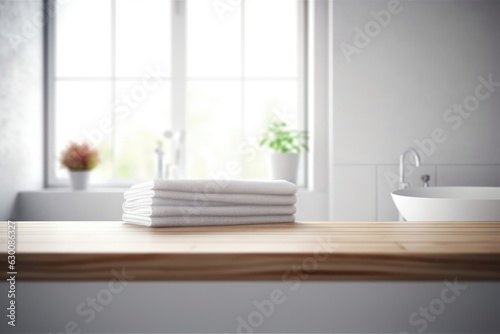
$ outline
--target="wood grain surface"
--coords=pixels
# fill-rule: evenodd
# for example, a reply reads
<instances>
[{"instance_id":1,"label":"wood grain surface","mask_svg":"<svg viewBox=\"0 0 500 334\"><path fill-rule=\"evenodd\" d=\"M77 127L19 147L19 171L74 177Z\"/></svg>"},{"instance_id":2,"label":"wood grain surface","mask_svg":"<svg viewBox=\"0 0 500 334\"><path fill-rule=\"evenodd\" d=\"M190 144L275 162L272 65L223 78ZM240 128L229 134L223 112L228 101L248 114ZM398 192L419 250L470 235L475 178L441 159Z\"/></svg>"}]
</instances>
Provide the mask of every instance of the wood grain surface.
<instances>
[{"instance_id":1,"label":"wood grain surface","mask_svg":"<svg viewBox=\"0 0 500 334\"><path fill-rule=\"evenodd\" d=\"M116 222L16 222L16 268L18 280L109 280L116 276L116 272L124 272L135 280L284 280L440 280L457 278L461 280L500 280L500 222L300 222L292 224L242 225L226 226L162 228L151 228ZM7 273L7 222L0 222L0 243L4 266Z\"/></svg>"}]
</instances>

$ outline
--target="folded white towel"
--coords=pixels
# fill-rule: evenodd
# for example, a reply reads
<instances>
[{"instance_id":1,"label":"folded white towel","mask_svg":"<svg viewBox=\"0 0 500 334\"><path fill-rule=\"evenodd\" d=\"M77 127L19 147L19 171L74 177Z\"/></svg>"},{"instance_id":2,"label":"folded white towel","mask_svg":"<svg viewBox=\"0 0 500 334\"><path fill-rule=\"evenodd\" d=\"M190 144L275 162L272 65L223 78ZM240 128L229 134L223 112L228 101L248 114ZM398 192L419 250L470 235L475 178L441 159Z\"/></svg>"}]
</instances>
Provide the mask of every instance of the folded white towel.
<instances>
[{"instance_id":1,"label":"folded white towel","mask_svg":"<svg viewBox=\"0 0 500 334\"><path fill-rule=\"evenodd\" d=\"M235 205L232 203L211 201L197 202L190 200L172 199L156 197L148 197L146 198L141 198L129 200L126 200L123 205L123 209L126 210L133 209L137 207L150 206L226 206Z\"/></svg>"},{"instance_id":2,"label":"folded white towel","mask_svg":"<svg viewBox=\"0 0 500 334\"><path fill-rule=\"evenodd\" d=\"M292 195L296 193L297 188L295 184L284 180L262 181L238 180L193 179L164 180L156 179L134 185L130 188L130 192L149 190L159 190L183 192L190 192L208 194L256 194L279 195Z\"/></svg>"},{"instance_id":3,"label":"folded white towel","mask_svg":"<svg viewBox=\"0 0 500 334\"><path fill-rule=\"evenodd\" d=\"M160 206L138 206L133 208L123 207L124 213L133 215L146 216L161 216L165 217L172 216L237 216L252 216L275 215L290 215L295 214L296 210L294 205L282 206L267 206L251 205L235 206L231 205L231 206Z\"/></svg>"},{"instance_id":4,"label":"folded white towel","mask_svg":"<svg viewBox=\"0 0 500 334\"><path fill-rule=\"evenodd\" d=\"M124 222L136 224L153 227L196 226L219 225L259 224L270 223L292 223L296 220L294 215L279 215L257 216L191 216L183 217L185 216L162 217L148 217L126 214L124 213L122 217Z\"/></svg>"},{"instance_id":5,"label":"folded white towel","mask_svg":"<svg viewBox=\"0 0 500 334\"><path fill-rule=\"evenodd\" d=\"M296 203L296 195L281 195L259 194L246 194L206 193L184 192L175 191L155 190L129 191L131 190L125 192L124 196L127 202L130 202L146 198L160 198L170 200L192 201L193 205L202 206L210 205L211 202L218 202L236 204L271 205L288 205ZM172 204L164 204L168 206Z\"/></svg>"}]
</instances>

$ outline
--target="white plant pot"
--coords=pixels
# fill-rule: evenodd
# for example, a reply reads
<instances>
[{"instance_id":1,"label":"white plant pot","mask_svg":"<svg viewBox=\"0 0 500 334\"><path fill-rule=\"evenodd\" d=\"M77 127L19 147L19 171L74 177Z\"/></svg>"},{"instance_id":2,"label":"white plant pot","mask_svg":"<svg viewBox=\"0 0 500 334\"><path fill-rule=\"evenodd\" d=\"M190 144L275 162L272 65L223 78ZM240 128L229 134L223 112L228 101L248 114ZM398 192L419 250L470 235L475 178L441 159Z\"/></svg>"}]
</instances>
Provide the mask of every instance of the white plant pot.
<instances>
[{"instance_id":1,"label":"white plant pot","mask_svg":"<svg viewBox=\"0 0 500 334\"><path fill-rule=\"evenodd\" d=\"M271 178L275 180L286 180L293 183L297 183L298 168L299 162L299 153L272 153L270 156L270 162Z\"/></svg>"},{"instance_id":2,"label":"white plant pot","mask_svg":"<svg viewBox=\"0 0 500 334\"><path fill-rule=\"evenodd\" d=\"M69 171L72 187L73 190L86 190L87 188L90 172L90 171L86 170L88 171Z\"/></svg>"}]
</instances>

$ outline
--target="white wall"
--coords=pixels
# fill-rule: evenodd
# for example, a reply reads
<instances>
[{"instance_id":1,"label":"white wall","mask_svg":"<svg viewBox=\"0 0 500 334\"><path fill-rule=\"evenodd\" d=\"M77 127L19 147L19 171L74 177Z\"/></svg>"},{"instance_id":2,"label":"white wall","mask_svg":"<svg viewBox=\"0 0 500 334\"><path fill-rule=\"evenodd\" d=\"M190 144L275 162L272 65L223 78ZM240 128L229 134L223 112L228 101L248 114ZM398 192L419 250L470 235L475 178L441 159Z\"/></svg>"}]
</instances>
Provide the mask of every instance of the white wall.
<instances>
[{"instance_id":1,"label":"white wall","mask_svg":"<svg viewBox=\"0 0 500 334\"><path fill-rule=\"evenodd\" d=\"M378 31L372 11L387 10L392 1L358 0L354 1L334 1L334 196L334 220L397 220L397 212L390 198L390 190L395 186L391 177L397 174L398 157L407 146L419 148L415 142L430 138L433 130L440 127L445 138L432 149L430 143L421 153L425 165L412 176L414 185L421 186L421 174L431 174L431 183L439 185L481 185L500 186L500 86L491 93L481 87L479 94L490 93L468 117L459 120L457 114L447 110L475 93L479 76L486 78L491 74L493 81L500 82L500 1L401 1L399 6L393 7L390 21ZM372 36L364 46L361 40L355 40L357 26L364 32L367 24ZM347 44L358 48L350 55Z\"/></svg>"},{"instance_id":2,"label":"white wall","mask_svg":"<svg viewBox=\"0 0 500 334\"><path fill-rule=\"evenodd\" d=\"M42 187L43 174L42 139L43 120L42 83L42 31L33 22L34 15L41 12L42 1L18 1L0 0L0 220L5 220L11 218L17 192L26 189L37 189Z\"/></svg>"},{"instance_id":3,"label":"white wall","mask_svg":"<svg viewBox=\"0 0 500 334\"><path fill-rule=\"evenodd\" d=\"M311 282L298 280L293 282L139 282L125 276L127 286L113 282L112 289L119 291L111 293L110 284L115 277L110 273L110 281L84 282L18 282L16 300L18 308L16 328L9 326L6 321L0 322L0 333L138 333L418 333L499 333L500 282L458 282L459 290L451 291L447 282ZM281 292L273 309L269 305L272 292L276 289ZM238 318L255 326L239 328ZM0 291L8 291L7 282L0 282ZM265 311L259 311L255 304L264 305ZM6 300L7 294L1 294L0 300Z\"/></svg>"}]
</instances>

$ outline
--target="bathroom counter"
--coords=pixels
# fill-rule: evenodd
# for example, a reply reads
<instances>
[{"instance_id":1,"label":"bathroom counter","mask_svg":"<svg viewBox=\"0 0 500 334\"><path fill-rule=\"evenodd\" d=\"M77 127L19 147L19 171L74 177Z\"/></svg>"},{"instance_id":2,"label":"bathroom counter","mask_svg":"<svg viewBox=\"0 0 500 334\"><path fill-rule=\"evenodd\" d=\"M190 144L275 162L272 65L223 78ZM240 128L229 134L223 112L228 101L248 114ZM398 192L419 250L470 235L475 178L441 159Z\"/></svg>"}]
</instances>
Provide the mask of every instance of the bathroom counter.
<instances>
[{"instance_id":1,"label":"bathroom counter","mask_svg":"<svg viewBox=\"0 0 500 334\"><path fill-rule=\"evenodd\" d=\"M136 280L289 280L297 279L318 280L436 280L457 278L463 280L500 280L500 222L438 222L434 223L396 222L300 222L292 224L247 225L205 227L151 228L115 222L16 222L16 271L18 280L108 280L114 271L125 271ZM7 222L0 222L0 245L5 269L7 269L6 259Z\"/></svg>"}]
</instances>

